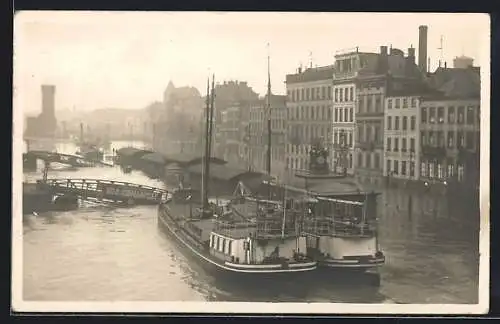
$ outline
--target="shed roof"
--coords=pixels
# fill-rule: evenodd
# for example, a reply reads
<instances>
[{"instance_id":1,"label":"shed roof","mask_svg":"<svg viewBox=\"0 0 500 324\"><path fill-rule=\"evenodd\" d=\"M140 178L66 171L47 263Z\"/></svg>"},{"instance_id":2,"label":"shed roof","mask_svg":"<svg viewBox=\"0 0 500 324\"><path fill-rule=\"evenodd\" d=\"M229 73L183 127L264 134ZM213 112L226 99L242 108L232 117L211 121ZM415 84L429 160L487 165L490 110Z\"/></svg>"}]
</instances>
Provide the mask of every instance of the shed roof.
<instances>
[{"instance_id":1,"label":"shed roof","mask_svg":"<svg viewBox=\"0 0 500 324\"><path fill-rule=\"evenodd\" d=\"M185 167L193 165L201 165L203 160L203 156L199 155L190 154L184 153L179 153L177 154L168 154L164 156L166 163L177 163ZM225 164L226 162L225 160L215 157L211 157L210 159L211 163L218 164Z\"/></svg>"},{"instance_id":2,"label":"shed roof","mask_svg":"<svg viewBox=\"0 0 500 324\"><path fill-rule=\"evenodd\" d=\"M141 159L143 160L157 164L164 165L166 164L166 159L163 155L159 153L154 152L152 153L148 153L142 156Z\"/></svg>"},{"instance_id":3,"label":"shed roof","mask_svg":"<svg viewBox=\"0 0 500 324\"><path fill-rule=\"evenodd\" d=\"M244 178L248 179L255 178L260 178L266 176L263 173L252 171L247 170L233 164L226 164L220 165L222 164L212 164L210 167L210 178L227 181L239 181ZM202 164L196 164L188 167L188 171L197 174L202 174Z\"/></svg>"},{"instance_id":4,"label":"shed roof","mask_svg":"<svg viewBox=\"0 0 500 324\"><path fill-rule=\"evenodd\" d=\"M356 195L367 193L366 190L355 178L348 176L347 177L315 179L307 179L307 190L313 194L324 196ZM286 185L302 190L306 190L306 179L293 176L285 181Z\"/></svg>"},{"instance_id":5,"label":"shed roof","mask_svg":"<svg viewBox=\"0 0 500 324\"><path fill-rule=\"evenodd\" d=\"M117 155L126 156L131 156L136 154L137 153L142 151L143 150L132 147L125 147L121 148L116 151Z\"/></svg>"}]
</instances>

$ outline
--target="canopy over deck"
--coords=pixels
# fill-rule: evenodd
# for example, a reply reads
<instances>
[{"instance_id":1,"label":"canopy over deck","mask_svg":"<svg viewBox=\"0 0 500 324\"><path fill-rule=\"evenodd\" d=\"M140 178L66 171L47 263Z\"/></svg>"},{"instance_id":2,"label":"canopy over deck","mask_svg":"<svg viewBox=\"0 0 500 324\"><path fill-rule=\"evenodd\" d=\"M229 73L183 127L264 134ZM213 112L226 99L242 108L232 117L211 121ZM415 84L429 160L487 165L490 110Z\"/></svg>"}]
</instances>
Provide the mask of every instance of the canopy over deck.
<instances>
[{"instance_id":1,"label":"canopy over deck","mask_svg":"<svg viewBox=\"0 0 500 324\"><path fill-rule=\"evenodd\" d=\"M294 175L281 182L291 190L295 189L299 191L308 191L311 195L326 196L352 196L363 195L374 192L361 185L353 176L321 178L322 177L314 178L306 178L298 177Z\"/></svg>"}]
</instances>

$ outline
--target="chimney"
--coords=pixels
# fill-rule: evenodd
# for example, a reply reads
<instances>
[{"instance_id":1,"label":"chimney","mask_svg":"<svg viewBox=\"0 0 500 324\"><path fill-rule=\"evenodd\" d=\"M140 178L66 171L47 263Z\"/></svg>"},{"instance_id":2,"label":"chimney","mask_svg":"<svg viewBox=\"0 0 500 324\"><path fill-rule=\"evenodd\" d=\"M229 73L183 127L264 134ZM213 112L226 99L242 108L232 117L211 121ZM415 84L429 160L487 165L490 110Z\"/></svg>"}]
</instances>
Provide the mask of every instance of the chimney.
<instances>
[{"instance_id":1,"label":"chimney","mask_svg":"<svg viewBox=\"0 0 500 324\"><path fill-rule=\"evenodd\" d=\"M428 68L427 61L427 38L428 26L422 25L420 26L419 27L419 46L418 51L419 49L418 64L419 68L424 72L426 72Z\"/></svg>"},{"instance_id":2,"label":"chimney","mask_svg":"<svg viewBox=\"0 0 500 324\"><path fill-rule=\"evenodd\" d=\"M388 50L387 46L380 46L380 55L378 58L377 70L377 74L383 74L387 73L389 68L388 57Z\"/></svg>"},{"instance_id":3,"label":"chimney","mask_svg":"<svg viewBox=\"0 0 500 324\"><path fill-rule=\"evenodd\" d=\"M415 50L412 45L409 49L408 47L408 60L413 64L415 64Z\"/></svg>"}]
</instances>

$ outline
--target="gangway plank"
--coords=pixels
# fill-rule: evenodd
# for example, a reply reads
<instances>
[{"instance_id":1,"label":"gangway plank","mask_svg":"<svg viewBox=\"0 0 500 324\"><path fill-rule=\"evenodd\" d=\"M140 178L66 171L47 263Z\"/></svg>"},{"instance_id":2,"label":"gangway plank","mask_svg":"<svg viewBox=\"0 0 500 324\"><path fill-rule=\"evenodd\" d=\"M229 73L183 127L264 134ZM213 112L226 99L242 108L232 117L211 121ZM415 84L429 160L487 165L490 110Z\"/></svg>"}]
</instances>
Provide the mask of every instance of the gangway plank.
<instances>
[{"instance_id":1,"label":"gangway plank","mask_svg":"<svg viewBox=\"0 0 500 324\"><path fill-rule=\"evenodd\" d=\"M117 202L124 202L135 205L152 205L167 201L168 194L167 190L159 188L120 181L93 179L48 179L44 182L39 180L39 185L44 186L48 189L55 195L71 195L86 200L110 201Z\"/></svg>"}]
</instances>

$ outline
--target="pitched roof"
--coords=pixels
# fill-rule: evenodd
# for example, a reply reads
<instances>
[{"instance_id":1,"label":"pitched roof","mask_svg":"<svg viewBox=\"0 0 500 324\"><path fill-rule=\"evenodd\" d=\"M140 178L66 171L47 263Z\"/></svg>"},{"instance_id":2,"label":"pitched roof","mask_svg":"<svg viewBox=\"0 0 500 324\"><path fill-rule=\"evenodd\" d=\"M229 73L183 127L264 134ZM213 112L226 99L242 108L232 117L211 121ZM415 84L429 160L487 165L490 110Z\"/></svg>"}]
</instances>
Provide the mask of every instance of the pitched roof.
<instances>
[{"instance_id":1,"label":"pitched roof","mask_svg":"<svg viewBox=\"0 0 500 324\"><path fill-rule=\"evenodd\" d=\"M430 75L428 82L432 87L442 92L445 97L452 98L478 98L480 95L480 76L479 69L475 68L459 69L461 68L438 68L434 73Z\"/></svg>"},{"instance_id":2,"label":"pitched roof","mask_svg":"<svg viewBox=\"0 0 500 324\"><path fill-rule=\"evenodd\" d=\"M290 74L286 75L286 83L295 83L315 81L324 80L329 80L333 78L334 68L333 64L332 65L324 66L312 68L308 68L301 72L302 73Z\"/></svg>"}]
</instances>

